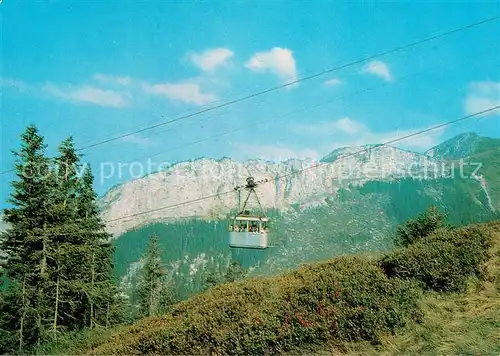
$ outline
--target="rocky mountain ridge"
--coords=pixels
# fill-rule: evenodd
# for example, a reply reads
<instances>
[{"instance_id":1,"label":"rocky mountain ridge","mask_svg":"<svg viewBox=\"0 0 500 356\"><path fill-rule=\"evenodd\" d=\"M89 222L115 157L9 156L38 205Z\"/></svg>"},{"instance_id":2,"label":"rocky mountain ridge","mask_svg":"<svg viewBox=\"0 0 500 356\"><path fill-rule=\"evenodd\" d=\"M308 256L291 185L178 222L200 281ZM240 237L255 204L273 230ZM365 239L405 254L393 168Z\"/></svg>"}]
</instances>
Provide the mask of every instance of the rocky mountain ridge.
<instances>
[{"instance_id":1,"label":"rocky mountain ridge","mask_svg":"<svg viewBox=\"0 0 500 356\"><path fill-rule=\"evenodd\" d=\"M285 210L295 203L305 206L313 204L321 204L325 196L334 195L339 188L348 184L361 184L370 180L388 180L406 177L417 177L421 179L430 179L435 178L434 166L438 163L425 155L387 146L370 146L343 148L334 152L336 158L318 162L310 160L292 159L278 163L255 160L240 162L227 158L218 160L204 158L188 162L181 162L163 171L126 183L111 190L102 198L103 212L109 231L116 236L128 230L151 222L195 216L200 217L217 217L224 216L232 209L238 207L238 197L233 188L245 182L246 177L252 176L257 180L268 178L269 182L259 186L258 192L262 204L267 208ZM181 205L186 202L217 194L221 195L191 204ZM173 205L178 205L172 208L165 208Z\"/></svg>"},{"instance_id":2,"label":"rocky mountain ridge","mask_svg":"<svg viewBox=\"0 0 500 356\"><path fill-rule=\"evenodd\" d=\"M238 207L238 196L233 190L235 186L243 184L249 175L259 179L268 178L269 182L259 187L259 196L263 205L267 208L274 208L286 211L291 205L298 204L304 208L324 204L324 197L334 195L339 188L351 184L361 185L371 180L393 180L405 177L412 177L420 179L430 179L446 175L450 167L443 161L460 158L465 158L482 149L500 149L500 140L482 137L474 133L464 133L444 142L422 154L399 149L394 147L377 145L367 145L359 147L344 147L335 150L318 161L307 159L289 159L279 163L255 159L239 162L226 157L218 160L205 158L175 164L165 170L114 187L101 197L99 201L103 211L103 219L107 221L108 231L117 236L130 229L153 222L186 219L193 217L218 218L227 216L228 212ZM478 181L488 197L490 205L495 210L495 203L490 200L488 191L492 185L483 176L471 177ZM221 196L190 204L182 204L198 199L217 194ZM172 208L165 208L173 205L179 205Z\"/></svg>"}]
</instances>

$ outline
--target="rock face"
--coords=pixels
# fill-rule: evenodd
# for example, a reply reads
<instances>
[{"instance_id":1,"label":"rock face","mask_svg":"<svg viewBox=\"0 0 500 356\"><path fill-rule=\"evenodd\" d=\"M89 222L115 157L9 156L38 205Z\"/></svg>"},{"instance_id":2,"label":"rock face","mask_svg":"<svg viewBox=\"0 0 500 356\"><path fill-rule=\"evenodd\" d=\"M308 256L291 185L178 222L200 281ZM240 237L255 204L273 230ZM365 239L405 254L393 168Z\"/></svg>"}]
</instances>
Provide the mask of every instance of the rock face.
<instances>
[{"instance_id":1,"label":"rock face","mask_svg":"<svg viewBox=\"0 0 500 356\"><path fill-rule=\"evenodd\" d=\"M287 209L293 204L309 205L321 201L325 195L332 195L342 186L348 184L361 184L370 180L382 180L409 177L426 179L435 177L436 172L443 173L441 169L436 170L436 161L427 156L390 147L370 146L344 148L336 150L320 161L291 159L280 163L252 160L240 162L226 158L221 160L203 159L179 163L166 170L123 184L109 191L101 201L103 209L103 218L107 221L108 231L116 236L128 230L151 222L190 217L213 217L227 214L230 210L238 208L238 196L233 187L244 184L246 177L253 176L256 180L269 179L267 183L261 184L258 188L258 194L262 204L266 208ZM205 200L199 200L205 197L212 197Z\"/></svg>"}]
</instances>

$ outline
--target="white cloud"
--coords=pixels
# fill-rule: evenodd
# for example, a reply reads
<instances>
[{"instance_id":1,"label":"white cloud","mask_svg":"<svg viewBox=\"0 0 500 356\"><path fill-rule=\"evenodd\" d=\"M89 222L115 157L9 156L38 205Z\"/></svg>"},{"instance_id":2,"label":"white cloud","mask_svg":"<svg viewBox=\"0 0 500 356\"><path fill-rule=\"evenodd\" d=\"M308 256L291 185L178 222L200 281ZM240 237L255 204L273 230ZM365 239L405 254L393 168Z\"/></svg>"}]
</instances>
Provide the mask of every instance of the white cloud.
<instances>
[{"instance_id":1,"label":"white cloud","mask_svg":"<svg viewBox=\"0 0 500 356\"><path fill-rule=\"evenodd\" d=\"M366 126L362 123L351 119L347 117L341 119L336 122L336 126L342 131L350 135L353 135L358 133L367 131L367 130Z\"/></svg>"},{"instance_id":2,"label":"white cloud","mask_svg":"<svg viewBox=\"0 0 500 356\"><path fill-rule=\"evenodd\" d=\"M126 94L112 90L106 90L86 85L79 86L75 87L71 86L62 87L51 83L49 83L41 87L43 91L51 95L67 101L90 103L96 105L110 107L124 107L128 105Z\"/></svg>"},{"instance_id":3,"label":"white cloud","mask_svg":"<svg viewBox=\"0 0 500 356\"><path fill-rule=\"evenodd\" d=\"M393 79L388 66L384 62L376 60L373 60L366 64L361 71L363 73L369 73L377 76L387 81L392 81Z\"/></svg>"},{"instance_id":4,"label":"white cloud","mask_svg":"<svg viewBox=\"0 0 500 356\"><path fill-rule=\"evenodd\" d=\"M326 80L324 83L325 86L336 86L341 84L341 81L339 79L333 78L332 79Z\"/></svg>"},{"instance_id":5,"label":"white cloud","mask_svg":"<svg viewBox=\"0 0 500 356\"><path fill-rule=\"evenodd\" d=\"M205 72L213 72L216 68L229 63L228 62L235 54L230 50L226 48L218 48L216 49L207 50L201 53L197 53L193 52L187 54L188 59L196 66Z\"/></svg>"},{"instance_id":6,"label":"white cloud","mask_svg":"<svg viewBox=\"0 0 500 356\"><path fill-rule=\"evenodd\" d=\"M286 84L291 83L297 80L297 72L295 60L292 51L286 48L274 47L270 51L264 52L256 52L244 65L249 69L256 72L270 72L277 76Z\"/></svg>"},{"instance_id":7,"label":"white cloud","mask_svg":"<svg viewBox=\"0 0 500 356\"><path fill-rule=\"evenodd\" d=\"M465 100L464 107L465 105L465 111L468 115L483 111L496 106L500 106L500 82L485 81L481 82L474 82L469 85L468 90L468 94ZM500 110L497 110L490 113L496 113L500 115Z\"/></svg>"},{"instance_id":8,"label":"white cloud","mask_svg":"<svg viewBox=\"0 0 500 356\"><path fill-rule=\"evenodd\" d=\"M153 144L155 142L150 138L146 137L142 137L138 135L134 134L135 135L131 135L123 137L121 140L125 142L134 144L141 145L145 146Z\"/></svg>"},{"instance_id":9,"label":"white cloud","mask_svg":"<svg viewBox=\"0 0 500 356\"><path fill-rule=\"evenodd\" d=\"M118 108L128 106L130 97L128 92L104 89L91 85L76 85L66 84L62 85L49 82L45 84L33 84L27 83L21 80L6 78L1 78L0 81L1 86L13 87L22 92L36 96L44 95L58 98L67 101L75 103L87 103L101 106ZM93 77L96 80L105 78L97 75Z\"/></svg>"},{"instance_id":10,"label":"white cloud","mask_svg":"<svg viewBox=\"0 0 500 356\"><path fill-rule=\"evenodd\" d=\"M114 85L127 86L131 84L132 83L132 79L128 76L114 76L101 74L97 73L99 74L95 74L92 78L101 84L110 84Z\"/></svg>"},{"instance_id":11,"label":"white cloud","mask_svg":"<svg viewBox=\"0 0 500 356\"><path fill-rule=\"evenodd\" d=\"M374 132L362 122L345 117L336 121L327 122L323 122L307 125L296 125L292 128L297 132L305 134L329 137L336 142L328 148L333 149L341 147L360 146L367 144L377 144L384 143L410 135L414 134L426 128L421 128L380 132ZM430 148L438 144L445 129L441 128L421 135L415 136L393 144L396 146L402 146L413 149L422 150Z\"/></svg>"},{"instance_id":12,"label":"white cloud","mask_svg":"<svg viewBox=\"0 0 500 356\"><path fill-rule=\"evenodd\" d=\"M317 159L321 156L317 151L310 149L298 149L291 147L279 145L274 146L272 145L251 145L244 143L235 143L236 149L241 152L248 156L247 158L253 158L257 157L265 160L276 161L282 161L286 160L290 158L300 158L304 159L306 158Z\"/></svg>"},{"instance_id":13,"label":"white cloud","mask_svg":"<svg viewBox=\"0 0 500 356\"><path fill-rule=\"evenodd\" d=\"M153 84L143 83L143 90L148 93L166 97L170 99L177 100L192 104L201 105L215 101L218 99L216 95L211 93L203 93L198 83L184 82L182 83L169 83Z\"/></svg>"},{"instance_id":14,"label":"white cloud","mask_svg":"<svg viewBox=\"0 0 500 356\"><path fill-rule=\"evenodd\" d=\"M25 91L37 96L41 94L46 97L53 97L75 103L87 103L102 106L119 108L129 106L136 95L138 95L137 99L141 100L140 93L161 96L171 99L197 105L201 105L216 101L218 98L216 94L202 91L202 87L217 87L228 86L225 82L211 76L203 76L192 78L176 83L161 83L153 84L145 82L137 86L137 81L130 77L112 76L101 74L95 74L90 79L89 84L60 84L49 82L43 84L29 84L22 81L6 78L0 78L0 85L4 87L14 87L21 91Z\"/></svg>"}]
</instances>

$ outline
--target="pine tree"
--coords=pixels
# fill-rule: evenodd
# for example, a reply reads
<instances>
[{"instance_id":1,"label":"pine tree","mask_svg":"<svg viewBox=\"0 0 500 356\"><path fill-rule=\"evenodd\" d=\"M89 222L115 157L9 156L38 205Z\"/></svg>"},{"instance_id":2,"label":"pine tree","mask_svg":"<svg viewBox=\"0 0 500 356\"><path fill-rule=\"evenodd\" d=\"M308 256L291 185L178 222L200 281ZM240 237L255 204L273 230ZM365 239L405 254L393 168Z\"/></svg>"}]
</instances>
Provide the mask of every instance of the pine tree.
<instances>
[{"instance_id":1,"label":"pine tree","mask_svg":"<svg viewBox=\"0 0 500 356\"><path fill-rule=\"evenodd\" d=\"M137 290L139 306L139 316L150 316L157 315L165 311L166 307L171 304L171 295L169 294L168 287L166 280L166 271L163 266L160 254L160 250L158 244L158 237L154 234L150 239L146 252L143 258L144 264L141 270Z\"/></svg>"},{"instance_id":2,"label":"pine tree","mask_svg":"<svg viewBox=\"0 0 500 356\"><path fill-rule=\"evenodd\" d=\"M20 300L21 308L16 312L19 323L13 327L17 328L18 348L19 353L33 343L39 343L44 333L44 323L48 309L45 295L50 261L49 250L50 242L49 227L53 220L51 212L51 206L53 199L54 178L50 168L50 161L45 155L46 145L36 126L30 125L21 136L21 148L19 152L13 152L16 158L15 168L17 179L11 183L13 190L8 201L13 207L4 210L4 219L9 225L9 229L2 234L2 240L0 248L6 255L2 262L6 275L13 281L18 290L9 292L8 298L17 295Z\"/></svg>"},{"instance_id":3,"label":"pine tree","mask_svg":"<svg viewBox=\"0 0 500 356\"><path fill-rule=\"evenodd\" d=\"M204 283L203 289L207 289L222 283L230 283L243 278L246 276L246 272L238 261L232 261L229 265L227 269L225 274L217 273L213 271L207 273Z\"/></svg>"},{"instance_id":4,"label":"pine tree","mask_svg":"<svg viewBox=\"0 0 500 356\"><path fill-rule=\"evenodd\" d=\"M56 167L57 191L56 190L57 202L57 225L59 229L57 232L57 242L62 243L81 244L82 240L80 232L78 228L78 196L79 178L78 174L81 167L80 156L76 153L73 138L69 137L62 142L58 148L59 156L55 159Z\"/></svg>"},{"instance_id":5,"label":"pine tree","mask_svg":"<svg viewBox=\"0 0 500 356\"><path fill-rule=\"evenodd\" d=\"M50 174L49 160L45 155L46 146L43 137L39 135L38 130L35 126L31 124L21 136L22 146L19 153L13 152L16 158L15 170L18 180L11 182L12 189L11 198L7 200L13 207L4 210L4 219L11 227L3 234L1 248L6 254L3 266L9 278L16 279L22 279L29 271L38 270L40 274L44 272L44 257L42 253L43 247L43 240L41 236L47 221L46 207L51 193L50 187L47 183Z\"/></svg>"},{"instance_id":6,"label":"pine tree","mask_svg":"<svg viewBox=\"0 0 500 356\"><path fill-rule=\"evenodd\" d=\"M85 327L92 328L97 325L108 325L111 321L109 312L118 309L116 305L119 301L118 292L113 280L112 269L112 246L109 241L111 236L105 232L105 226L101 219L99 210L96 202L97 196L93 188L93 177L90 167L86 165L82 176L77 175L81 168L80 158L77 154L71 137L62 142L59 148L60 155L57 159L58 197L58 204L59 210L57 255L62 264L58 268L53 280L55 288L53 330L56 330L58 311L63 314L59 317L65 326L74 329ZM59 305L57 296L61 295L64 302Z\"/></svg>"},{"instance_id":7,"label":"pine tree","mask_svg":"<svg viewBox=\"0 0 500 356\"><path fill-rule=\"evenodd\" d=\"M400 226L398 226L394 239L395 245L399 247L405 247L429 235L438 229L447 226L445 222L446 215L439 210L436 206L430 206L415 219L410 219Z\"/></svg>"},{"instance_id":8,"label":"pine tree","mask_svg":"<svg viewBox=\"0 0 500 356\"><path fill-rule=\"evenodd\" d=\"M50 284L52 304L51 333L55 338L59 329L78 329L81 325L82 284L81 280L86 264L87 251L81 233L77 214L78 192L78 171L80 167L80 158L76 153L73 140L70 136L61 143L58 149L59 154L55 161L56 165L55 169L56 187L52 209L55 219L52 231L52 240L51 249L52 259Z\"/></svg>"},{"instance_id":9,"label":"pine tree","mask_svg":"<svg viewBox=\"0 0 500 356\"><path fill-rule=\"evenodd\" d=\"M86 166L78 186L78 203L77 212L80 229L83 233L85 244L88 250L87 259L87 269L85 275L86 312L88 321L87 325L92 328L96 325L106 325L110 323L110 314L113 314L113 321L117 317L110 311L121 310L121 300L118 289L114 283L112 271L113 266L112 261L113 247L110 241L111 235L105 232L105 226L101 219L99 210L97 206L97 195L93 188L93 183L94 179L90 167Z\"/></svg>"},{"instance_id":10,"label":"pine tree","mask_svg":"<svg viewBox=\"0 0 500 356\"><path fill-rule=\"evenodd\" d=\"M222 277L218 274L212 271L211 271L207 273L204 281L202 286L203 290L205 290L215 286L221 283L223 283L223 281Z\"/></svg>"},{"instance_id":11,"label":"pine tree","mask_svg":"<svg viewBox=\"0 0 500 356\"><path fill-rule=\"evenodd\" d=\"M238 261L233 261L229 266L225 276L225 281L226 283L230 283L240 279L244 278L246 274L245 271L241 265Z\"/></svg>"},{"instance_id":12,"label":"pine tree","mask_svg":"<svg viewBox=\"0 0 500 356\"><path fill-rule=\"evenodd\" d=\"M23 325L27 318L26 312L28 310L23 303L26 293L23 297L23 289L15 282L10 284L8 288L0 292L0 354L12 353L17 351L19 354L23 351L26 341L24 337L25 335L30 334L26 330L27 328Z\"/></svg>"},{"instance_id":13,"label":"pine tree","mask_svg":"<svg viewBox=\"0 0 500 356\"><path fill-rule=\"evenodd\" d=\"M90 166L86 165L81 176L78 174L81 168L80 158L76 152L72 138L68 138L60 145L59 150L60 155L57 159L58 175L58 192L60 212L58 248L58 255L61 259L63 265L58 274L53 280L56 295L62 295L61 321L66 322L64 326L74 329L85 327L93 328L98 325L106 327L120 320L120 315L122 300L113 279L112 262L113 247L110 241L111 235L105 232L105 226L100 216L100 212L97 205L97 196L93 187L94 179ZM58 306L54 306L54 331L56 322Z\"/></svg>"}]
</instances>

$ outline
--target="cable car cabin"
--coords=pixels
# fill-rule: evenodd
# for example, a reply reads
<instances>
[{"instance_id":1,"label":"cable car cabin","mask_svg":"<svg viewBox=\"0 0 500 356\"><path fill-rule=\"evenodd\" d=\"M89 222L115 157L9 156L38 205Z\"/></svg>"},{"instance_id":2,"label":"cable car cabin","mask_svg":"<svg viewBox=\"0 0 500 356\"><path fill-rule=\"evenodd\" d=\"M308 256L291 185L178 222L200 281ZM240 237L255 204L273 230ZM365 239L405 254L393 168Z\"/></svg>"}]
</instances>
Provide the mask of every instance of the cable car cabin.
<instances>
[{"instance_id":1,"label":"cable car cabin","mask_svg":"<svg viewBox=\"0 0 500 356\"><path fill-rule=\"evenodd\" d=\"M269 223L269 219L264 217L248 216L236 216L233 221L233 223L230 227L229 238L229 246L233 248L265 249L269 247L268 227Z\"/></svg>"},{"instance_id":2,"label":"cable car cabin","mask_svg":"<svg viewBox=\"0 0 500 356\"><path fill-rule=\"evenodd\" d=\"M238 193L238 210L241 212L235 216L229 232L229 246L233 248L264 249L269 248L269 242L268 229L269 219L265 217L265 213L261 205L257 194L255 190L258 184L253 177L248 177L246 180L246 185L237 187L235 189ZM252 194L253 194L262 214L259 215L251 215L249 210L245 210ZM248 193L242 207L240 207L241 195L241 189L246 189Z\"/></svg>"}]
</instances>

